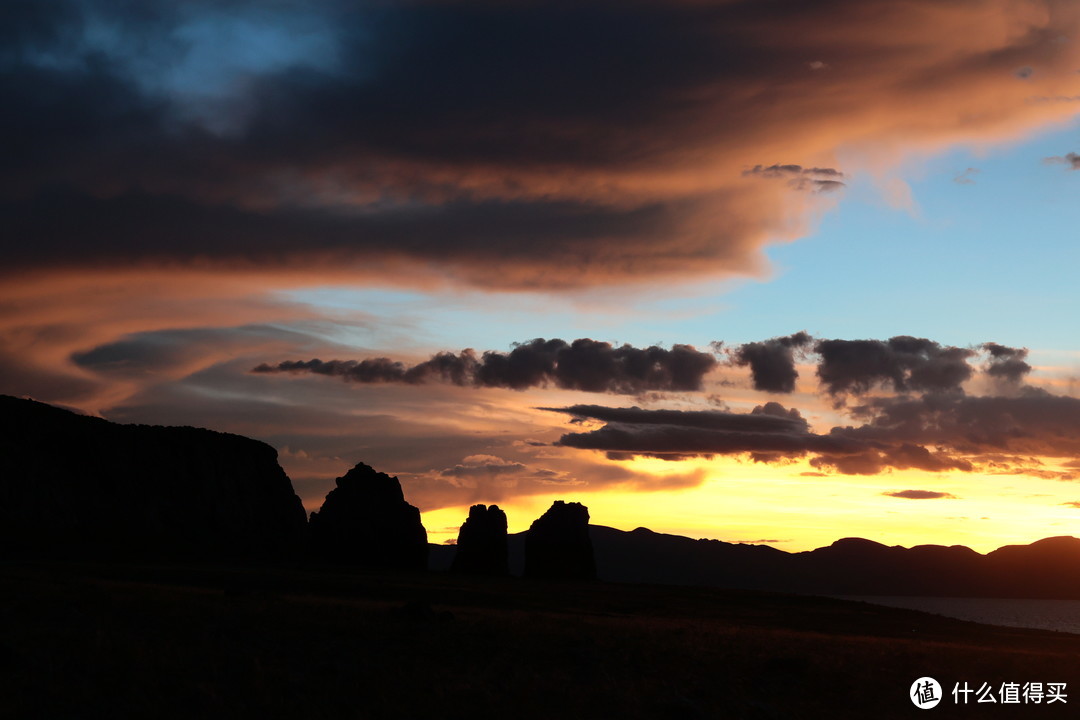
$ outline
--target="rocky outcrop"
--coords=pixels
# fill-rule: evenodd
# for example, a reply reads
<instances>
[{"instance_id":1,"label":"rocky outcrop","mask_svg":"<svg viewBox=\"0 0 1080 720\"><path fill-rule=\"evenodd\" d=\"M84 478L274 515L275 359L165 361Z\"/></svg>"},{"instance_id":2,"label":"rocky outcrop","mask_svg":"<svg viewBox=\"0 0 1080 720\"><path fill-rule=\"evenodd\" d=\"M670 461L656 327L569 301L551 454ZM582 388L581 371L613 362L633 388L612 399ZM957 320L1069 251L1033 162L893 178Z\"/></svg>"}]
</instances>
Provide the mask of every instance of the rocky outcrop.
<instances>
[{"instance_id":1,"label":"rocky outcrop","mask_svg":"<svg viewBox=\"0 0 1080 720\"><path fill-rule=\"evenodd\" d=\"M271 446L249 438L188 427L120 425L27 400L0 395L0 551L11 556L39 555L101 559L279 559L299 550L305 530L303 507Z\"/></svg>"},{"instance_id":2,"label":"rocky outcrop","mask_svg":"<svg viewBox=\"0 0 1080 720\"><path fill-rule=\"evenodd\" d=\"M427 567L427 533L421 522L419 509L406 502L398 479L377 471L362 462L336 480L336 488L329 492L321 509L311 514L309 526L309 552L313 560L384 569L423 570Z\"/></svg>"},{"instance_id":3,"label":"rocky outcrop","mask_svg":"<svg viewBox=\"0 0 1080 720\"><path fill-rule=\"evenodd\" d=\"M596 578L596 565L588 526L589 517L588 508L579 503L555 501L551 508L532 524L525 537L525 576L534 578L584 580Z\"/></svg>"},{"instance_id":4,"label":"rocky outcrop","mask_svg":"<svg viewBox=\"0 0 1080 720\"><path fill-rule=\"evenodd\" d=\"M509 574L508 556L508 527L506 515L497 505L486 506L479 504L471 507L468 517L460 528L456 548L456 553L451 569L455 573L496 576L504 576Z\"/></svg>"}]
</instances>

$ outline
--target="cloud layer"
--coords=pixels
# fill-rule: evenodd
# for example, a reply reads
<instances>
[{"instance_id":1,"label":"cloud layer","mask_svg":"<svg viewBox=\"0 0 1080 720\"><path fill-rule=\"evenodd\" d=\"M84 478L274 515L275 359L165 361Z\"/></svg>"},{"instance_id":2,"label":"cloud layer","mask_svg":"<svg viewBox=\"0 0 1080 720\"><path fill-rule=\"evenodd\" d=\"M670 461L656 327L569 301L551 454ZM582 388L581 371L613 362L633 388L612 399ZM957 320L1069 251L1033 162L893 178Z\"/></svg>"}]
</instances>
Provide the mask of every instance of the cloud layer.
<instances>
[{"instance_id":1,"label":"cloud layer","mask_svg":"<svg viewBox=\"0 0 1080 720\"><path fill-rule=\"evenodd\" d=\"M701 390L704 377L719 365L714 355L685 344L674 344L670 350L655 346L642 349L583 338L569 343L558 338L547 340L540 338L516 344L511 352L485 351L481 357L473 350L437 353L428 360L411 366L383 357L354 360L285 360L274 364L262 363L252 369L254 373L312 374L338 377L348 382L421 384L430 380L466 386L520 389L549 386L573 390L635 394L647 391ZM972 348L945 346L925 338L899 336L884 340L816 340L803 330L792 335L739 345L728 352L731 365L750 368L754 390L790 395L797 387L796 354L803 360L817 358L817 375L821 388L833 397L860 396L882 388L901 394L961 392L978 368L968 362L983 352L987 361L981 368L994 380L1016 388L1031 368L1026 362L1027 349L1010 347L991 342ZM717 353L724 347L720 340L711 344Z\"/></svg>"},{"instance_id":2,"label":"cloud layer","mask_svg":"<svg viewBox=\"0 0 1080 720\"><path fill-rule=\"evenodd\" d=\"M772 402L745 413L608 408L582 405L551 409L581 420L600 420L604 426L587 431L563 434L558 445L605 452L612 460L644 456L673 460L720 455L748 454L754 460L770 463L808 456L811 466L854 475L876 474L889 469L914 469L929 472L981 470L994 473L1031 473L1068 480L1073 474L1067 471L1040 471L1041 458L1072 459L1080 450L1080 399L1030 391L1018 397L968 397L956 394L933 394L918 398L879 398L856 410L868 420L861 425L832 427L827 433L812 432L797 410Z\"/></svg>"},{"instance_id":3,"label":"cloud layer","mask_svg":"<svg viewBox=\"0 0 1080 720\"><path fill-rule=\"evenodd\" d=\"M741 345L733 354L734 361L741 366L749 366L755 389L776 393L790 393L794 391L798 373L795 367L795 352L810 345L812 338L804 331L789 336Z\"/></svg>"},{"instance_id":4,"label":"cloud layer","mask_svg":"<svg viewBox=\"0 0 1080 720\"><path fill-rule=\"evenodd\" d=\"M955 496L949 493L939 491L917 490L904 490L883 493L884 495L897 498L921 500L922 499L955 499Z\"/></svg>"},{"instance_id":5,"label":"cloud layer","mask_svg":"<svg viewBox=\"0 0 1080 720\"><path fill-rule=\"evenodd\" d=\"M855 475L877 474L892 468L931 472L979 470L997 474L1027 474L1070 480L1074 474L1066 463L1080 453L1080 399L1050 393L1022 382L1032 368L1024 361L1028 350L989 343L971 348L948 347L926 339L901 336L886 340L820 340L803 333L742 345L731 354L734 365L750 365L752 383L757 390L793 392L795 376L792 348L814 348L803 351L806 359L817 356L818 389L825 398L844 397L836 406L858 423L833 427L827 432L814 432L798 410L771 401L745 414L714 410L657 410L580 405L546 409L571 415L575 422L600 421L603 425L586 431L563 434L559 446L601 451L614 460L642 456L678 460L694 457L747 454L754 461L777 462L806 457L812 467ZM969 395L964 387L980 367L998 395ZM1066 469L1044 470L1042 458L1056 458Z\"/></svg>"},{"instance_id":6,"label":"cloud layer","mask_svg":"<svg viewBox=\"0 0 1080 720\"><path fill-rule=\"evenodd\" d=\"M1070 104L1034 100L1070 96L1080 53L1072 38L1080 27L1080 9L1070 0L939 2L935 0L880 0L869 13L864 0L760 3L756 0L516 3L422 1L394 4L210 2L117 4L87 0L46 3L18 0L0 8L0 90L7 106L0 130L21 140L0 157L0 216L5 275L43 268L211 267L236 272L306 272L316 269L412 284L434 275L488 287L562 287L669 277L759 272L764 243L795 238L806 229L809 216L856 168L836 169L839 153L855 149L881 167L907 150L1013 137L1075 113Z\"/></svg>"},{"instance_id":7,"label":"cloud layer","mask_svg":"<svg viewBox=\"0 0 1080 720\"><path fill-rule=\"evenodd\" d=\"M474 350L467 349L458 353L440 352L424 362L410 366L388 359L283 361L275 365L261 364L251 370L255 373L309 373L339 377L349 382L418 384L435 379L461 386L491 387L521 390L532 387L552 386L570 390L635 394L647 391L701 390L703 376L717 364L713 354L697 351L693 346L676 344L670 350L654 346L642 349L625 344L620 346L585 338L568 343L560 339L539 339L517 344L509 353L489 351L478 357Z\"/></svg>"}]
</instances>

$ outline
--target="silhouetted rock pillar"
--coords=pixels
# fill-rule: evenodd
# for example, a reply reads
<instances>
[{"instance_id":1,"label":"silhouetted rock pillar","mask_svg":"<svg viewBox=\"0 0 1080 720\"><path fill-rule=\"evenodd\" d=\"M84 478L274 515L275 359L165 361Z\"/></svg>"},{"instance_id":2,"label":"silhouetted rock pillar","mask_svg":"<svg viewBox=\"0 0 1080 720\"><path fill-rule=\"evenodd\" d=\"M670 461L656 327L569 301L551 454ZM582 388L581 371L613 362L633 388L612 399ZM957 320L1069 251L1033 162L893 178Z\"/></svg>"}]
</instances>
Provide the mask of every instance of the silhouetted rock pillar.
<instances>
[{"instance_id":1,"label":"silhouetted rock pillar","mask_svg":"<svg viewBox=\"0 0 1080 720\"><path fill-rule=\"evenodd\" d=\"M589 515L587 507L579 503L556 501L549 510L532 524L525 537L525 577L556 579L596 579L596 566L592 544L589 533Z\"/></svg>"},{"instance_id":2,"label":"silhouetted rock pillar","mask_svg":"<svg viewBox=\"0 0 1080 720\"><path fill-rule=\"evenodd\" d=\"M310 551L314 559L378 568L423 570L427 568L427 533L421 522L419 509L406 502L398 479L376 471L364 463L359 463L344 476L336 480L337 487L329 492L321 509L310 515Z\"/></svg>"},{"instance_id":3,"label":"silhouetted rock pillar","mask_svg":"<svg viewBox=\"0 0 1080 720\"><path fill-rule=\"evenodd\" d=\"M504 576L509 574L507 520L505 513L496 505L487 506L480 504L471 507L468 517L460 528L456 547L457 551L451 568L452 572L481 575Z\"/></svg>"}]
</instances>

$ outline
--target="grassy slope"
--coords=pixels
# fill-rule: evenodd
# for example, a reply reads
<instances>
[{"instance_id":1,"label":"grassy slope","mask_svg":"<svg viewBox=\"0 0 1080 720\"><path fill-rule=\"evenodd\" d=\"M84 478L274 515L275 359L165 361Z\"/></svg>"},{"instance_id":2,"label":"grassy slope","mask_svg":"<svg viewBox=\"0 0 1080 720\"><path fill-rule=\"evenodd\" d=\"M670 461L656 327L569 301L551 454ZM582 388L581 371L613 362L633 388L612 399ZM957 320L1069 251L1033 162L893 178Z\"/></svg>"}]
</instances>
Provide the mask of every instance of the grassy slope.
<instances>
[{"instance_id":1,"label":"grassy slope","mask_svg":"<svg viewBox=\"0 0 1080 720\"><path fill-rule=\"evenodd\" d=\"M934 710L936 717L1071 717L1080 701L1080 636L988 627L911 612L816 598L701 589L597 584L565 585L428 576L396 576L304 570L9 565L0 569L0 690L7 717L152 717L479 718L705 718L926 717L906 699L909 684L922 674L936 677L949 690L954 682L1065 681L1077 697L1067 706L952 706L950 699Z\"/></svg>"}]
</instances>

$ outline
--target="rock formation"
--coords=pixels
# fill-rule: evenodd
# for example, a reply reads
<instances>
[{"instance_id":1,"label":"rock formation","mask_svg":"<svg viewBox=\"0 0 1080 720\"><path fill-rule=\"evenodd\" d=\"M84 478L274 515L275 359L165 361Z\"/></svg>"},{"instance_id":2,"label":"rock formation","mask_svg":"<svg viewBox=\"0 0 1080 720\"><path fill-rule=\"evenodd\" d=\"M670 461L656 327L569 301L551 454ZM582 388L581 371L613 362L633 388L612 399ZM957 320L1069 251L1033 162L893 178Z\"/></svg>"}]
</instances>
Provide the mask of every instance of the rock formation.
<instances>
[{"instance_id":1,"label":"rock formation","mask_svg":"<svg viewBox=\"0 0 1080 720\"><path fill-rule=\"evenodd\" d=\"M587 507L579 503L555 501L551 508L532 524L525 537L525 576L534 578L579 580L596 578L596 565L589 530L589 515Z\"/></svg>"},{"instance_id":2,"label":"rock formation","mask_svg":"<svg viewBox=\"0 0 1080 720\"><path fill-rule=\"evenodd\" d=\"M505 513L496 505L487 506L480 504L471 507L468 517L460 528L456 548L456 553L452 566L452 572L479 575L504 576L509 574L507 520Z\"/></svg>"},{"instance_id":3,"label":"rock formation","mask_svg":"<svg viewBox=\"0 0 1080 720\"><path fill-rule=\"evenodd\" d=\"M336 488L329 492L321 509L311 514L309 529L309 548L311 559L382 569L423 570L427 569L427 533L421 522L419 509L406 502L398 479L377 471L362 462L336 480Z\"/></svg>"},{"instance_id":4,"label":"rock formation","mask_svg":"<svg viewBox=\"0 0 1080 720\"><path fill-rule=\"evenodd\" d=\"M0 552L10 556L39 555L68 558L117 559L279 559L299 550L305 530L303 507L271 446L249 438L188 427L121 425L28 400L0 395Z\"/></svg>"}]
</instances>

